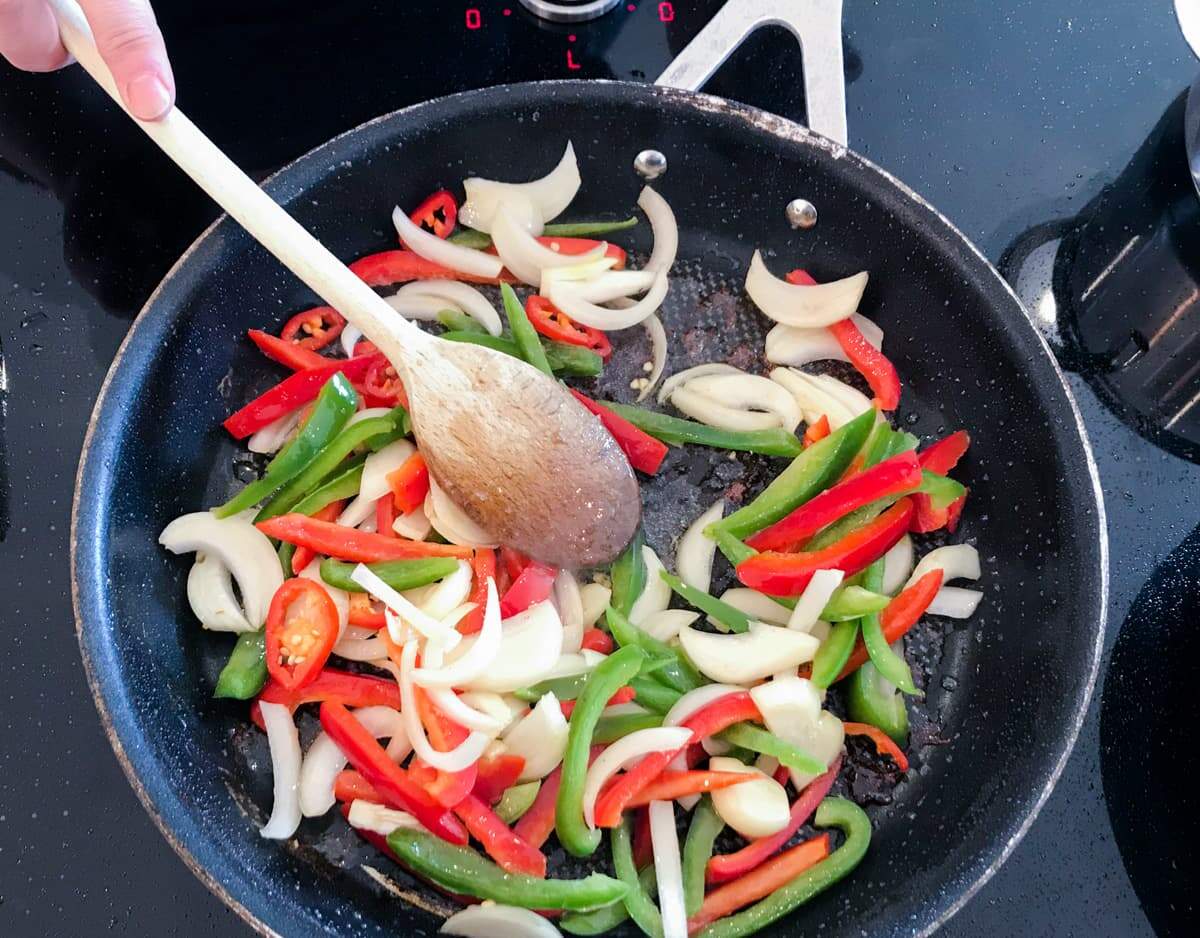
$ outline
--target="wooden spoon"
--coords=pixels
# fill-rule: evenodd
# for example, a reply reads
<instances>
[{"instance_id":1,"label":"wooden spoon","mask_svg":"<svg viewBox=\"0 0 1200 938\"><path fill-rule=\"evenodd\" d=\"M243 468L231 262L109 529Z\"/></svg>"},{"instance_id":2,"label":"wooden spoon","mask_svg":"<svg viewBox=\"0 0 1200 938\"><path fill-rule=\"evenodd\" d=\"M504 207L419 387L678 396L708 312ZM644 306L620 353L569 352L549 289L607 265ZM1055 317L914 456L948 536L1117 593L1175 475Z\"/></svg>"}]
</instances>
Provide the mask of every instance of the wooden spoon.
<instances>
[{"instance_id":1,"label":"wooden spoon","mask_svg":"<svg viewBox=\"0 0 1200 938\"><path fill-rule=\"evenodd\" d=\"M548 563L572 570L610 562L631 538L640 518L639 490L632 469L610 434L556 381L523 362L482 346L442 341L403 319L250 179L176 107L157 122L134 120L156 144L257 240L332 307L336 308L384 353L400 374L408 395L415 434L435 480L468 516L500 541ZM75 0L51 0L65 47L112 98L121 104L114 80L99 54L86 19Z\"/></svg>"}]
</instances>

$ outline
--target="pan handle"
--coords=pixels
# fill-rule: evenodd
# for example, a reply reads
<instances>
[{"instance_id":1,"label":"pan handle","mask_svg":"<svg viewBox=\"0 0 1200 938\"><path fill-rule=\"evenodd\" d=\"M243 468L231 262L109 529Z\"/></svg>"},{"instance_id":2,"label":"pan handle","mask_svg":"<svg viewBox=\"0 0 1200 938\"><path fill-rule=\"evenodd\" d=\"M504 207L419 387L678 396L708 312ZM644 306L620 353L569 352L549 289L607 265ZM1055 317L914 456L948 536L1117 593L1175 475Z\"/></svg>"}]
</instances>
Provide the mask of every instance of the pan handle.
<instances>
[{"instance_id":1,"label":"pan handle","mask_svg":"<svg viewBox=\"0 0 1200 938\"><path fill-rule=\"evenodd\" d=\"M656 84L698 91L736 49L758 28L770 25L783 26L793 34L802 47L804 88L810 129L844 145L848 143L841 34L842 0L728 0L656 80Z\"/></svg>"}]
</instances>

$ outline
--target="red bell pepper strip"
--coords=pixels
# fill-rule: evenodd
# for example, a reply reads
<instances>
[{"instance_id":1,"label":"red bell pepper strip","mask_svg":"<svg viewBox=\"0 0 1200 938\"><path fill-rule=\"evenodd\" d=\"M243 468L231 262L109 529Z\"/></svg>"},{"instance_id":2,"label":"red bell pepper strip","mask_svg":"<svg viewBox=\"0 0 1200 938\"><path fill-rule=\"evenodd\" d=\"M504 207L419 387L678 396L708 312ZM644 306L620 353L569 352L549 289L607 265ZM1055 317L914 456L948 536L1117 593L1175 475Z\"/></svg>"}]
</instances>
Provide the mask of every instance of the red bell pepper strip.
<instances>
[{"instance_id":1,"label":"red bell pepper strip","mask_svg":"<svg viewBox=\"0 0 1200 938\"><path fill-rule=\"evenodd\" d=\"M473 570L474 578L469 601L474 604L474 609L459 622L458 629L464 635L474 634L481 630L487 601L487 581L495 576L496 564L495 550L489 548L478 548L473 559Z\"/></svg>"},{"instance_id":2,"label":"red bell pepper strip","mask_svg":"<svg viewBox=\"0 0 1200 938\"><path fill-rule=\"evenodd\" d=\"M477 765L472 765L460 771L450 772L433 768L418 757L411 762L409 772L414 781L433 796L436 801L448 808L452 808L463 800L474 788L477 778ZM462 743L468 736L468 731L444 716L430 701L427 694L420 688L415 688L415 696L419 717L431 745L435 749L442 752L450 751ZM398 648L385 637L385 643L391 657L398 658Z\"/></svg>"},{"instance_id":3,"label":"red bell pepper strip","mask_svg":"<svg viewBox=\"0 0 1200 938\"><path fill-rule=\"evenodd\" d=\"M291 566L293 573L298 576L318 555L308 547L297 547L292 555ZM316 519L326 521L335 521L340 514L347 500L339 500L330 503L312 515Z\"/></svg>"},{"instance_id":4,"label":"red bell pepper strip","mask_svg":"<svg viewBox=\"0 0 1200 938\"><path fill-rule=\"evenodd\" d=\"M412 541L400 538L391 538L375 533L364 532L294 513L290 513L258 522L256 526L267 536L299 546L307 546L322 555L352 562L371 563L381 561L433 556L466 559L471 558L471 549L454 545Z\"/></svg>"},{"instance_id":5,"label":"red bell pepper strip","mask_svg":"<svg viewBox=\"0 0 1200 938\"><path fill-rule=\"evenodd\" d=\"M439 238L446 239L453 232L456 223L458 208L453 195L448 191L443 189L433 193L420 203L410 216L414 224L427 228Z\"/></svg>"},{"instance_id":6,"label":"red bell pepper strip","mask_svg":"<svg viewBox=\"0 0 1200 938\"><path fill-rule=\"evenodd\" d=\"M334 795L336 800L349 803L355 800L361 800L384 805L384 800L370 783L365 780L360 773L354 770L343 770L336 776L334 786Z\"/></svg>"},{"instance_id":7,"label":"red bell pepper strip","mask_svg":"<svg viewBox=\"0 0 1200 938\"><path fill-rule=\"evenodd\" d=\"M601 629L593 627L584 631L581 643L581 648L595 651L606 655L611 653L614 647L613 639L608 633Z\"/></svg>"},{"instance_id":8,"label":"red bell pepper strip","mask_svg":"<svg viewBox=\"0 0 1200 938\"><path fill-rule=\"evenodd\" d=\"M502 281L515 282L515 278L505 272L498 278L488 278L453 270L427 260L408 250L391 250L365 256L349 265L352 272L370 286L386 286L407 281L433 279L448 279L475 283L496 284Z\"/></svg>"},{"instance_id":9,"label":"red bell pepper strip","mask_svg":"<svg viewBox=\"0 0 1200 938\"><path fill-rule=\"evenodd\" d=\"M801 594L816 570L839 569L849 576L863 569L890 549L908 530L913 511L911 499L905 497L872 521L830 546L816 551L791 553L765 552L754 555L737 566L737 575L743 584L771 595L787 597Z\"/></svg>"},{"instance_id":10,"label":"red bell pepper strip","mask_svg":"<svg viewBox=\"0 0 1200 938\"><path fill-rule=\"evenodd\" d=\"M970 437L966 430L960 430L932 444L918 455L922 469L945 476L955 467L970 446Z\"/></svg>"},{"instance_id":11,"label":"red bell pepper strip","mask_svg":"<svg viewBox=\"0 0 1200 938\"><path fill-rule=\"evenodd\" d=\"M394 808L407 811L417 818L426 829L440 838L459 845L467 844L467 836L461 824L427 792L413 782L405 770L396 765L372 736L341 703L326 701L320 707L320 720L323 728L337 744L352 765L379 793Z\"/></svg>"},{"instance_id":12,"label":"red bell pepper strip","mask_svg":"<svg viewBox=\"0 0 1200 938\"><path fill-rule=\"evenodd\" d=\"M399 537L392 527L397 514L394 504L393 495L389 492L379 498L376 503L376 533L389 538Z\"/></svg>"},{"instance_id":13,"label":"red bell pepper strip","mask_svg":"<svg viewBox=\"0 0 1200 938\"><path fill-rule=\"evenodd\" d=\"M909 770L909 762L905 753L889 736L877 727L867 724L851 722L847 722L843 724L846 734L864 736L871 740L879 754L890 756L902 773Z\"/></svg>"},{"instance_id":14,"label":"red bell pepper strip","mask_svg":"<svg viewBox=\"0 0 1200 938\"><path fill-rule=\"evenodd\" d=\"M348 623L357 627L376 630L385 628L387 623L383 604L364 593L351 593L350 600Z\"/></svg>"},{"instance_id":15,"label":"red bell pepper strip","mask_svg":"<svg viewBox=\"0 0 1200 938\"><path fill-rule=\"evenodd\" d=\"M342 332L347 322L332 306L319 306L299 313L290 318L281 331L280 337L284 341L304 349L315 351L325 347L335 340Z\"/></svg>"},{"instance_id":16,"label":"red bell pepper strip","mask_svg":"<svg viewBox=\"0 0 1200 938\"><path fill-rule=\"evenodd\" d=\"M599 417L600 421L613 437L633 467L649 475L655 475L668 451L667 445L646 433L612 411L573 389L569 389L576 399L591 412Z\"/></svg>"},{"instance_id":17,"label":"red bell pepper strip","mask_svg":"<svg viewBox=\"0 0 1200 938\"><path fill-rule=\"evenodd\" d=\"M392 496L394 507L402 514L408 514L422 506L430 489L429 472L423 456L418 452L414 452L400 467L386 477Z\"/></svg>"},{"instance_id":18,"label":"red bell pepper strip","mask_svg":"<svg viewBox=\"0 0 1200 938\"><path fill-rule=\"evenodd\" d=\"M828 436L832 430L827 415L822 414L820 418L815 422L807 427L803 436L802 443L805 448Z\"/></svg>"},{"instance_id":19,"label":"red bell pepper strip","mask_svg":"<svg viewBox=\"0 0 1200 938\"><path fill-rule=\"evenodd\" d=\"M526 301L526 314L535 330L549 339L590 349L600 355L606 362L612 354L612 345L605 333L600 330L577 323L545 298L533 293Z\"/></svg>"},{"instance_id":20,"label":"red bell pepper strip","mask_svg":"<svg viewBox=\"0 0 1200 938\"><path fill-rule=\"evenodd\" d=\"M472 795L468 795L453 810L466 826L472 837L479 841L488 855L503 869L513 874L523 874L544 878L546 874L546 859L540 850L526 842L512 830L482 801Z\"/></svg>"},{"instance_id":21,"label":"red bell pepper strip","mask_svg":"<svg viewBox=\"0 0 1200 938\"><path fill-rule=\"evenodd\" d=\"M635 697L635 690L630 686L626 686L621 688L609 698L606 707L615 706L633 701ZM569 719L573 713L576 704L576 700L561 700L560 707L564 717Z\"/></svg>"},{"instance_id":22,"label":"red bell pepper strip","mask_svg":"<svg viewBox=\"0 0 1200 938\"><path fill-rule=\"evenodd\" d=\"M247 334L257 347L269 358L295 371L324 367L331 364L331 360L298 344L284 340L264 331L251 329Z\"/></svg>"},{"instance_id":23,"label":"red bell pepper strip","mask_svg":"<svg viewBox=\"0 0 1200 938\"><path fill-rule=\"evenodd\" d=\"M539 849L554 831L556 806L561 783L562 769L561 764L545 778L531 807L518 821L514 828L514 832L527 843ZM589 764L595 760L603 750L604 746L592 746L589 755Z\"/></svg>"},{"instance_id":24,"label":"red bell pepper strip","mask_svg":"<svg viewBox=\"0 0 1200 938\"><path fill-rule=\"evenodd\" d=\"M682 772L665 771L656 779L643 788L629 803L626 807L639 807L648 804L652 801L671 801L688 795L708 793L752 780L754 776L744 773L694 770Z\"/></svg>"},{"instance_id":25,"label":"red bell pepper strip","mask_svg":"<svg viewBox=\"0 0 1200 938\"><path fill-rule=\"evenodd\" d=\"M882 410L888 411L895 410L900 400L901 386L897 370L887 357L878 349L868 342L852 319L846 318L828 327L851 363L865 379L875 395L875 401ZM798 269L789 273L786 278L789 283L804 285L814 285L818 282L804 270Z\"/></svg>"},{"instance_id":26,"label":"red bell pepper strip","mask_svg":"<svg viewBox=\"0 0 1200 938\"><path fill-rule=\"evenodd\" d=\"M678 753L686 749L686 745L676 750L649 754L607 788L597 799L593 818L597 827L614 827L620 823L622 812L639 793L662 773ZM695 713L680 726L692 730L691 740L700 740L713 735L739 722L747 721L762 722L762 716L748 692L736 692L723 697Z\"/></svg>"},{"instance_id":27,"label":"red bell pepper strip","mask_svg":"<svg viewBox=\"0 0 1200 938\"><path fill-rule=\"evenodd\" d=\"M920 619L942 586L944 570L936 569L926 574L915 583L898 594L880 614L880 622L886 643L891 644L903 637ZM836 680L841 680L857 669L870 658L861 637Z\"/></svg>"},{"instance_id":28,"label":"red bell pepper strip","mask_svg":"<svg viewBox=\"0 0 1200 938\"><path fill-rule=\"evenodd\" d=\"M969 489L965 493L949 505L946 510L947 512L946 527L950 534L956 533L961 517Z\"/></svg>"},{"instance_id":29,"label":"red bell pepper strip","mask_svg":"<svg viewBox=\"0 0 1200 938\"><path fill-rule=\"evenodd\" d=\"M650 826L648 809L643 807L634 810L632 854L635 867L640 870L649 865L653 859L653 843Z\"/></svg>"},{"instance_id":30,"label":"red bell pepper strip","mask_svg":"<svg viewBox=\"0 0 1200 938\"><path fill-rule=\"evenodd\" d=\"M821 834L790 849L750 873L707 894L698 912L688 919L688 934L695 934L713 922L770 895L828 856L830 839L829 834Z\"/></svg>"},{"instance_id":31,"label":"red bell pepper strip","mask_svg":"<svg viewBox=\"0 0 1200 938\"><path fill-rule=\"evenodd\" d=\"M517 755L503 753L483 756L477 764L477 778L472 794L487 804L494 804L500 800L506 790L516 784L524 768L525 759Z\"/></svg>"},{"instance_id":32,"label":"red bell pepper strip","mask_svg":"<svg viewBox=\"0 0 1200 938\"><path fill-rule=\"evenodd\" d=\"M758 532L746 540L747 545L760 551L793 549L823 528L860 507L886 497L902 494L919 486L922 479L920 466L916 454L904 452L882 462L859 474L819 494L776 523Z\"/></svg>"},{"instance_id":33,"label":"red bell pepper strip","mask_svg":"<svg viewBox=\"0 0 1200 938\"><path fill-rule=\"evenodd\" d=\"M323 366L297 372L264 393L227 418L222 425L235 439L242 439L316 398L321 389L334 374L342 372L350 382L360 381L372 365L380 359L374 356L363 356L339 362L330 360Z\"/></svg>"},{"instance_id":34,"label":"red bell pepper strip","mask_svg":"<svg viewBox=\"0 0 1200 938\"><path fill-rule=\"evenodd\" d=\"M922 469L946 476L958 463L969 447L970 439L966 430L960 430L936 442L917 455ZM914 517L909 529L916 533L928 533L944 527L949 528L952 516L955 530L965 502L965 495L944 508L935 507L930 496L920 493L914 496Z\"/></svg>"},{"instance_id":35,"label":"red bell pepper strip","mask_svg":"<svg viewBox=\"0 0 1200 938\"><path fill-rule=\"evenodd\" d=\"M535 561L528 564L510 585L500 600L500 610L502 618L508 618L550 598L557 572L557 568Z\"/></svg>"},{"instance_id":36,"label":"red bell pepper strip","mask_svg":"<svg viewBox=\"0 0 1200 938\"><path fill-rule=\"evenodd\" d=\"M711 886L739 878L757 868L784 846L799 829L807 823L831 788L840 769L842 758L840 754L824 774L813 780L798 796L791 808L789 821L786 827L774 834L751 841L748 845L731 854L712 856L706 868L706 880ZM777 776L782 774L785 781L788 773L785 767Z\"/></svg>"},{"instance_id":37,"label":"red bell pepper strip","mask_svg":"<svg viewBox=\"0 0 1200 938\"><path fill-rule=\"evenodd\" d=\"M287 690L296 692L316 680L329 657L338 636L338 612L327 589L310 579L295 577L285 581L273 595L265 625L265 657L269 675Z\"/></svg>"},{"instance_id":38,"label":"red bell pepper strip","mask_svg":"<svg viewBox=\"0 0 1200 938\"><path fill-rule=\"evenodd\" d=\"M373 706L386 706L399 711L401 705L398 684L393 680L361 675L326 667L311 683L297 690L288 689L270 677L251 708L251 718L256 725L263 728L258 702L284 704L293 714L300 705L317 702L334 701L353 708Z\"/></svg>"}]
</instances>

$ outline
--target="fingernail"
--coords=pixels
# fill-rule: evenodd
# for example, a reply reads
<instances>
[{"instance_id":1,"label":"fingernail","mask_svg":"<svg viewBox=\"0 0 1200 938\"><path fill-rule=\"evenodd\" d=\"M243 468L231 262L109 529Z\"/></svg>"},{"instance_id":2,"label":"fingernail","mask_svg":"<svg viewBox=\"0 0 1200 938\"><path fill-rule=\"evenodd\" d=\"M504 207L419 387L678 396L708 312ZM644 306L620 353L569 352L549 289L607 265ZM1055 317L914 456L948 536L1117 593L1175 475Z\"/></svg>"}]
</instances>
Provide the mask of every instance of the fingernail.
<instances>
[{"instance_id":1,"label":"fingernail","mask_svg":"<svg viewBox=\"0 0 1200 938\"><path fill-rule=\"evenodd\" d=\"M128 81L125 90L125 99L132 113L141 120L154 120L162 117L171 106L172 100L170 93L161 78L156 73L144 73Z\"/></svg>"}]
</instances>

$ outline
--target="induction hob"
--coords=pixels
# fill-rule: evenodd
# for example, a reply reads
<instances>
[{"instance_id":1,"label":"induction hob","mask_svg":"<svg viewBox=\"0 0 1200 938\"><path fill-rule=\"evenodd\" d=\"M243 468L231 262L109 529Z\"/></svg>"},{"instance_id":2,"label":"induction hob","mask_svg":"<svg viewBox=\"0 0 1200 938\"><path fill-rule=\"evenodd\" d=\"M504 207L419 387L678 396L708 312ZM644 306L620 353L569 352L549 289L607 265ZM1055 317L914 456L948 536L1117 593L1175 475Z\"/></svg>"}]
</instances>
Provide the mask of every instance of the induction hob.
<instances>
[{"instance_id":1,"label":"induction hob","mask_svg":"<svg viewBox=\"0 0 1200 938\"><path fill-rule=\"evenodd\" d=\"M1186 734L1197 717L1191 678L1200 573L1200 471L1188 436L1200 354L1192 344L1195 254L1189 251L1186 165L1178 150L1185 91L1200 68L1181 37L1169 0L1013 0L1000 4L846 0L844 37L850 144L903 179L952 219L1012 280L1061 354L1093 443L1105 494L1111 541L1111 614L1100 686L1066 771L1033 828L996 876L942 931L950 935L1176 935L1196 914L1181 850L1196 829L1184 789L1197 760ZM146 932L243 934L247 930L174 856L130 791L102 732L79 662L69 592L68 529L74 473L92 401L128 324L165 271L217 212L79 73L26 76L0 65L0 618L9 652L0 659L0 933L16 936ZM189 4L157 3L186 111L243 166L259 178L348 127L403 105L459 90L507 81L562 77L652 80L717 8L718 2L606 2L598 19L548 22L540 0L300 5L269 0ZM705 89L802 120L799 51L782 30L754 35Z\"/></svg>"}]
</instances>

